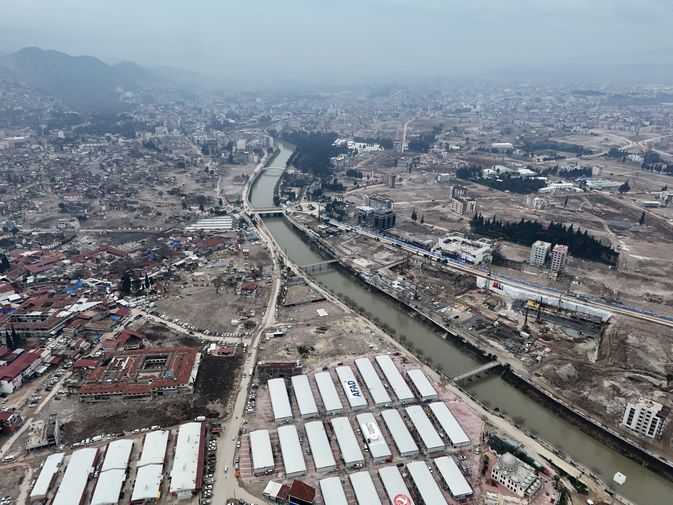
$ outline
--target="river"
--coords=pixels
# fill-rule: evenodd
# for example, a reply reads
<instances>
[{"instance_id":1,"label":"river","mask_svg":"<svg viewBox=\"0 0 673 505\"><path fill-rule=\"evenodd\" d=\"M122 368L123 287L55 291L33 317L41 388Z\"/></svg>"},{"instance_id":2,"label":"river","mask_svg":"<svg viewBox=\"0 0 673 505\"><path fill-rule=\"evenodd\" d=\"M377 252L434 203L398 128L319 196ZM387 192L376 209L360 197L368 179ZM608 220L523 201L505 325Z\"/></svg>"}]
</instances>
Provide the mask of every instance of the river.
<instances>
[{"instance_id":1,"label":"river","mask_svg":"<svg viewBox=\"0 0 673 505\"><path fill-rule=\"evenodd\" d=\"M618 491L628 499L640 505L673 505L673 483L659 476L609 448L537 403L497 376L491 376L471 384L469 388L481 401L499 409L510 416L524 419L525 426L587 467L600 474L609 482L616 471L624 473L628 480ZM339 295L352 299L365 315L377 318L395 329L398 336L402 335L413 348L415 354L429 358L450 377L477 366L477 361L448 341L444 340L429 328L384 298L364 288L349 276L333 269L311 273L318 282ZM282 218L265 218L265 224L279 245L296 264L311 264L322 260ZM253 185L251 189L251 203L256 207L273 207L273 191L292 151L281 145L281 152Z\"/></svg>"}]
</instances>

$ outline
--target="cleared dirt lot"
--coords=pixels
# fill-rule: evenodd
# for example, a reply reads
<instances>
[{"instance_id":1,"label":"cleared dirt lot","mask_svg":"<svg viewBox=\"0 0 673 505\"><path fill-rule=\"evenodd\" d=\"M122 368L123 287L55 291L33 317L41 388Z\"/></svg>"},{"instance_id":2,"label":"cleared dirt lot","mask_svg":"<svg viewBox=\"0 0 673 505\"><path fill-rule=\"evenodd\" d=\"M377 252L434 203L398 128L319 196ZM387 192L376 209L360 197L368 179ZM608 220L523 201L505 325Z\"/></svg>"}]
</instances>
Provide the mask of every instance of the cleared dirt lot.
<instances>
[{"instance_id":1,"label":"cleared dirt lot","mask_svg":"<svg viewBox=\"0 0 673 505\"><path fill-rule=\"evenodd\" d=\"M306 367L313 367L370 349L384 350L389 347L382 338L375 335L360 319L345 313L341 309L329 302L323 301L291 307L285 307L279 311L278 318L279 325L287 327L288 331L285 336L273 338L260 344L259 360L280 360L284 361L301 360ZM322 317L317 314L318 309L325 309L329 315Z\"/></svg>"},{"instance_id":2,"label":"cleared dirt lot","mask_svg":"<svg viewBox=\"0 0 673 505\"><path fill-rule=\"evenodd\" d=\"M231 321L248 315L252 312L256 314L250 318L256 323L261 316L269 295L270 277L270 256L258 244L248 245L249 256L235 255L227 251L216 252L210 259L211 267L203 268L192 274L182 273L180 279L172 284L164 297L156 303L156 310L167 315L171 320L176 318L199 328L222 332L235 332L237 324L232 326ZM238 277L254 268L262 268L262 278L256 281L257 289L253 297L244 297L237 293ZM223 280L218 293L214 282L217 277ZM230 263L230 267L215 267L220 261Z\"/></svg>"},{"instance_id":3,"label":"cleared dirt lot","mask_svg":"<svg viewBox=\"0 0 673 505\"><path fill-rule=\"evenodd\" d=\"M62 432L64 443L69 444L97 434L125 431L156 425L165 426L172 426L201 415L212 417L227 417L229 410L227 406L238 384L243 358L241 354L231 357L216 357L204 354L199 370L194 393L161 399L129 400L92 404L80 403L75 395L53 403L48 407L57 412L63 421Z\"/></svg>"}]
</instances>

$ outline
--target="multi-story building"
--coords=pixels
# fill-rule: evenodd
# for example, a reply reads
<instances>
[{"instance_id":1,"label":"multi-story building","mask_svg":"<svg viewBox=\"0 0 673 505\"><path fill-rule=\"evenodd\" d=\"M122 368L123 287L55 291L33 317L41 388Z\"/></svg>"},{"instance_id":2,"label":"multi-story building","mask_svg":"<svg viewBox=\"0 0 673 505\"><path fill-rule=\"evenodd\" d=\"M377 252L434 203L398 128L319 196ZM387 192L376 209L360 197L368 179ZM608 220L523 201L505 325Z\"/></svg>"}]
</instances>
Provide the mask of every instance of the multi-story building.
<instances>
[{"instance_id":1,"label":"multi-story building","mask_svg":"<svg viewBox=\"0 0 673 505\"><path fill-rule=\"evenodd\" d=\"M450 186L449 190L450 196L450 198L454 199L457 198L467 198L468 196L468 189L465 187L460 185L456 185L454 186Z\"/></svg>"},{"instance_id":2,"label":"multi-story building","mask_svg":"<svg viewBox=\"0 0 673 505\"><path fill-rule=\"evenodd\" d=\"M386 187L391 188L395 188L396 186L396 175L394 174L386 174L385 177L385 183Z\"/></svg>"},{"instance_id":3,"label":"multi-story building","mask_svg":"<svg viewBox=\"0 0 673 505\"><path fill-rule=\"evenodd\" d=\"M636 402L627 404L621 423L621 425L637 433L646 437L655 439L660 437L667 419L670 409L655 401L643 398L641 398Z\"/></svg>"},{"instance_id":4,"label":"multi-story building","mask_svg":"<svg viewBox=\"0 0 673 505\"><path fill-rule=\"evenodd\" d=\"M371 226L377 229L382 230L392 228L396 222L396 215L393 201L384 197L373 195L366 198L368 205L357 206L357 214L358 224L362 224L367 226Z\"/></svg>"},{"instance_id":5,"label":"multi-story building","mask_svg":"<svg viewBox=\"0 0 673 505\"><path fill-rule=\"evenodd\" d=\"M551 254L551 270L557 272L561 271L565 266L567 259L569 249L567 245L556 244L553 248Z\"/></svg>"},{"instance_id":6,"label":"multi-story building","mask_svg":"<svg viewBox=\"0 0 673 505\"><path fill-rule=\"evenodd\" d=\"M473 198L465 197L454 197L450 202L450 207L452 211L460 215L462 215L470 213L474 213L476 210L476 202Z\"/></svg>"},{"instance_id":7,"label":"multi-story building","mask_svg":"<svg viewBox=\"0 0 673 505\"><path fill-rule=\"evenodd\" d=\"M441 173L437 175L437 179L436 179L438 183L446 183L450 181L451 179L451 175L448 173Z\"/></svg>"},{"instance_id":8,"label":"multi-story building","mask_svg":"<svg viewBox=\"0 0 673 505\"><path fill-rule=\"evenodd\" d=\"M551 244L548 242L537 240L531 247L529 261L530 264L536 266L542 266L546 263L547 257L551 248Z\"/></svg>"},{"instance_id":9,"label":"multi-story building","mask_svg":"<svg viewBox=\"0 0 673 505\"><path fill-rule=\"evenodd\" d=\"M57 223L57 228L60 230L69 230L78 231L80 228L80 221L76 218L60 218Z\"/></svg>"},{"instance_id":10,"label":"multi-story building","mask_svg":"<svg viewBox=\"0 0 673 505\"><path fill-rule=\"evenodd\" d=\"M547 202L543 198L537 197L533 195L527 195L525 199L525 204L526 206L536 210L543 210L547 207Z\"/></svg>"},{"instance_id":11,"label":"multi-story building","mask_svg":"<svg viewBox=\"0 0 673 505\"><path fill-rule=\"evenodd\" d=\"M447 256L459 259L474 265L491 262L495 248L495 242L484 238L477 240L471 240L458 233L453 233L437 241L432 251L437 251Z\"/></svg>"},{"instance_id":12,"label":"multi-story building","mask_svg":"<svg viewBox=\"0 0 673 505\"><path fill-rule=\"evenodd\" d=\"M492 469L492 479L504 486L520 497L532 497L538 492L542 485L542 481L537 475L533 468L510 453L505 453L499 457Z\"/></svg>"}]
</instances>

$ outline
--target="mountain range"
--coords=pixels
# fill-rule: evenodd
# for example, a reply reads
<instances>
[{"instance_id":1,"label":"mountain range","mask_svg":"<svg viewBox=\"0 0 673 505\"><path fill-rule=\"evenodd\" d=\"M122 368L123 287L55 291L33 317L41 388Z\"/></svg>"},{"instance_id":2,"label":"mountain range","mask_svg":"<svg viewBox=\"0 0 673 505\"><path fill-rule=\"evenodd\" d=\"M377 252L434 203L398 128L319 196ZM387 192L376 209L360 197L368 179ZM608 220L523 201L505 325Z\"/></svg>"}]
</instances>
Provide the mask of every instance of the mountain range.
<instances>
[{"instance_id":1,"label":"mountain range","mask_svg":"<svg viewBox=\"0 0 673 505\"><path fill-rule=\"evenodd\" d=\"M0 56L0 76L20 82L48 95L52 96L77 109L94 112L101 111L120 111L128 108L128 104L119 99L123 91L137 91L150 86L169 85L174 84L155 71L127 61L112 65L107 64L93 56L73 56L58 51L29 47L4 56Z\"/></svg>"}]
</instances>

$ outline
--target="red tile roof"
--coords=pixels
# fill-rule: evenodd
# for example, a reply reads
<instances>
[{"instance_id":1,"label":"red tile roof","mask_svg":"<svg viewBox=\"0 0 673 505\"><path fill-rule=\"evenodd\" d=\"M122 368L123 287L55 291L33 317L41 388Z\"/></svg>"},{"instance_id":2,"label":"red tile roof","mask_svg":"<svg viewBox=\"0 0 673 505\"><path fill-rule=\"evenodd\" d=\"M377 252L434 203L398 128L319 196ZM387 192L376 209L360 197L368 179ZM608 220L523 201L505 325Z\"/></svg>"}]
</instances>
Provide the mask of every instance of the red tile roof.
<instances>
[{"instance_id":1,"label":"red tile roof","mask_svg":"<svg viewBox=\"0 0 673 505\"><path fill-rule=\"evenodd\" d=\"M104 364L100 364L89 376L86 383L79 388L80 395L113 394L121 394L142 395L166 388L173 388L189 383L193 366L196 359L197 349L185 347L181 348L162 348L135 350L113 352L108 355L112 358ZM165 357L165 362L162 367L144 369L145 359L158 356Z\"/></svg>"},{"instance_id":2,"label":"red tile roof","mask_svg":"<svg viewBox=\"0 0 673 505\"><path fill-rule=\"evenodd\" d=\"M315 488L312 487L299 480L294 480L290 488L289 493L291 497L295 498L311 503L314 501L316 492Z\"/></svg>"},{"instance_id":3,"label":"red tile roof","mask_svg":"<svg viewBox=\"0 0 673 505\"><path fill-rule=\"evenodd\" d=\"M6 422L12 418L16 413L13 411L3 410L5 411L0 411L0 422Z\"/></svg>"},{"instance_id":4,"label":"red tile roof","mask_svg":"<svg viewBox=\"0 0 673 505\"><path fill-rule=\"evenodd\" d=\"M14 379L23 372L31 365L40 358L40 353L37 351L29 351L22 354L11 363L0 368L0 380L6 380L10 381Z\"/></svg>"},{"instance_id":5,"label":"red tile roof","mask_svg":"<svg viewBox=\"0 0 673 505\"><path fill-rule=\"evenodd\" d=\"M93 369L97 367L99 365L99 361L95 359L86 359L82 358L84 359L79 359L74 362L72 366L72 368L76 369L83 368L89 368Z\"/></svg>"}]
</instances>

